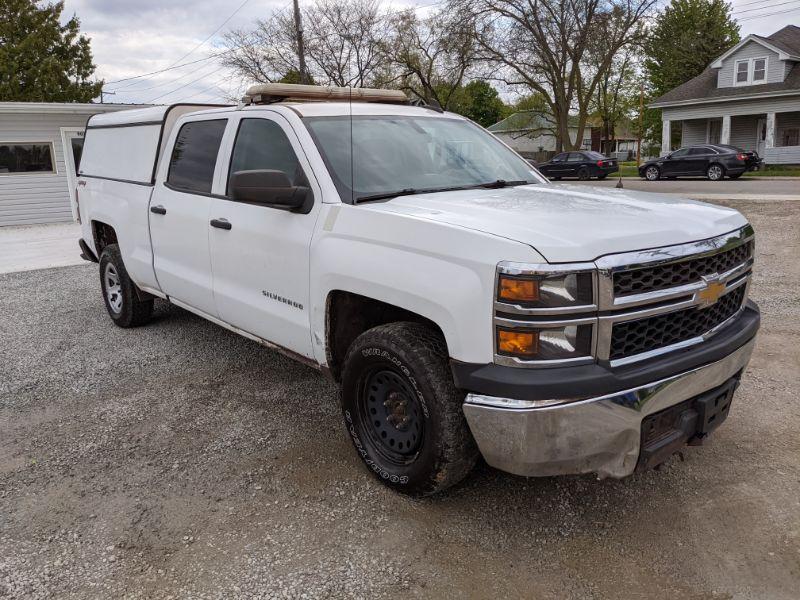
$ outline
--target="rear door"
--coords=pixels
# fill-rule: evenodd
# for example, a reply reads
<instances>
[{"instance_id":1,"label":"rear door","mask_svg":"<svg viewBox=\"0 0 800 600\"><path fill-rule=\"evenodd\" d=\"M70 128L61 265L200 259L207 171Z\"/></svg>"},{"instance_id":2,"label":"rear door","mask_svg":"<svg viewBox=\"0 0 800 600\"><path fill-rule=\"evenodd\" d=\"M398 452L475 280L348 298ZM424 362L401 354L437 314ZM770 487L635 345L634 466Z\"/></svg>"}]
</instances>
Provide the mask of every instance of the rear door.
<instances>
[{"instance_id":1,"label":"rear door","mask_svg":"<svg viewBox=\"0 0 800 600\"><path fill-rule=\"evenodd\" d=\"M228 119L210 116L186 122L179 127L169 161L165 161L150 202L150 227L153 249L155 274L161 290L171 298L209 315L218 316L213 295L211 265L209 249L209 214L212 202L213 184L218 167L218 156Z\"/></svg>"},{"instance_id":2,"label":"rear door","mask_svg":"<svg viewBox=\"0 0 800 600\"><path fill-rule=\"evenodd\" d=\"M321 192L297 137L288 122L276 112L264 111L255 116L238 116L233 119L228 143L224 163L231 166L222 175L225 196L212 200L211 218L227 221L229 229L211 229L210 234L211 258L214 276L214 294L220 318L237 328L306 357L313 357L310 327L309 277L310 245L321 202ZM284 171L294 185L310 186L316 201L308 215L266 206L235 201L231 197L229 182L233 172L264 169Z\"/></svg>"},{"instance_id":3,"label":"rear door","mask_svg":"<svg viewBox=\"0 0 800 600\"><path fill-rule=\"evenodd\" d=\"M716 152L707 147L694 147L689 149L688 155L684 160L685 165L684 170L685 174L692 175L705 175L707 169L712 159L717 156Z\"/></svg>"},{"instance_id":4,"label":"rear door","mask_svg":"<svg viewBox=\"0 0 800 600\"><path fill-rule=\"evenodd\" d=\"M568 160L566 166L565 175L570 177L577 176L579 170L583 166L587 160L583 153L577 152L570 152Z\"/></svg>"}]
</instances>

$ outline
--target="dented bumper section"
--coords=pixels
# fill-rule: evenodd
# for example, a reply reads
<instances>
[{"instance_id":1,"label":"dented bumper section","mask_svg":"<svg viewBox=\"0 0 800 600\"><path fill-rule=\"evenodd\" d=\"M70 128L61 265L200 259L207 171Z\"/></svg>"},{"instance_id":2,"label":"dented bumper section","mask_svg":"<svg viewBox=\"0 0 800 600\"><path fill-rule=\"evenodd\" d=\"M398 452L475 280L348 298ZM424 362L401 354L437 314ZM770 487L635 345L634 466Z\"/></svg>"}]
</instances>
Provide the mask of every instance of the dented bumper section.
<instances>
[{"instance_id":1,"label":"dented bumper section","mask_svg":"<svg viewBox=\"0 0 800 600\"><path fill-rule=\"evenodd\" d=\"M473 393L467 395L463 409L473 435L487 463L501 470L524 476L549 476L567 474L595 473L600 477L620 478L632 474L637 467L652 466L670 455L683 444L700 439L726 417L734 389L751 356L756 341L752 339L720 360L656 381L618 392L575 401L553 400L522 401ZM653 441L653 423L661 423L663 430ZM664 415L670 415L670 408L676 416L664 426ZM715 401L718 407L712 415L711 406Z\"/></svg>"}]
</instances>

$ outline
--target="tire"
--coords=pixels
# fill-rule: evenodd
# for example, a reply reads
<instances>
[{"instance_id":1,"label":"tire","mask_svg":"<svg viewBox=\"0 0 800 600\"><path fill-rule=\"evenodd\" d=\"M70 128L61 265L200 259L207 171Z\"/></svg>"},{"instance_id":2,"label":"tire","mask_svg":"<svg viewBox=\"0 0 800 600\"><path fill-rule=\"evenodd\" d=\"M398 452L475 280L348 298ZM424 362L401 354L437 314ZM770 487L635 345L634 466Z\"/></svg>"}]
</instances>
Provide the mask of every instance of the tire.
<instances>
[{"instance_id":1,"label":"tire","mask_svg":"<svg viewBox=\"0 0 800 600\"><path fill-rule=\"evenodd\" d=\"M712 181L721 181L725 176L725 172L724 167L718 164L714 163L709 166L706 172L707 178Z\"/></svg>"},{"instance_id":2,"label":"tire","mask_svg":"<svg viewBox=\"0 0 800 600\"><path fill-rule=\"evenodd\" d=\"M644 175L646 180L651 181L656 181L660 179L661 175L660 170L657 166L651 165L645 169Z\"/></svg>"},{"instance_id":3,"label":"tire","mask_svg":"<svg viewBox=\"0 0 800 600\"><path fill-rule=\"evenodd\" d=\"M398 322L376 327L361 334L349 348L344 364L340 400L348 434L358 454L373 474L384 484L398 491L415 496L431 495L458 483L470 472L478 457L478 451L461 408L465 394L457 389L452 379L445 342L439 333L424 325L410 322Z\"/></svg>"},{"instance_id":4,"label":"tire","mask_svg":"<svg viewBox=\"0 0 800 600\"><path fill-rule=\"evenodd\" d=\"M578 172L577 174L578 180L585 181L590 179L591 177L589 171L584 167L582 167Z\"/></svg>"},{"instance_id":5,"label":"tire","mask_svg":"<svg viewBox=\"0 0 800 600\"><path fill-rule=\"evenodd\" d=\"M101 289L105 304L110 317L115 324L124 328L140 326L146 323L151 319L153 311L153 297L142 301L137 294L136 287L128 275L117 244L109 244L102 251L99 262Z\"/></svg>"}]
</instances>

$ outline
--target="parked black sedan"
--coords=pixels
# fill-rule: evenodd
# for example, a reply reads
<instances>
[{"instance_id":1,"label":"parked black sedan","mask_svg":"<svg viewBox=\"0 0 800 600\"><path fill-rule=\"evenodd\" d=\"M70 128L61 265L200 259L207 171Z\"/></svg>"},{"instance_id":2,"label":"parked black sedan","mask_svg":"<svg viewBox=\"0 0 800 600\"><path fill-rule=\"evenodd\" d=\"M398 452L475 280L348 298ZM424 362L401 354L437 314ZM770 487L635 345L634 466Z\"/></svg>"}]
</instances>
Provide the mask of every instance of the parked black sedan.
<instances>
[{"instance_id":1,"label":"parked black sedan","mask_svg":"<svg viewBox=\"0 0 800 600\"><path fill-rule=\"evenodd\" d=\"M738 147L708 144L684 147L665 156L645 162L639 168L640 177L652 181L664 178L672 179L681 176L704 176L713 181L721 180L726 176L735 179L751 168L761 163L756 153L747 153Z\"/></svg>"},{"instance_id":2,"label":"parked black sedan","mask_svg":"<svg viewBox=\"0 0 800 600\"><path fill-rule=\"evenodd\" d=\"M573 151L558 154L549 161L538 166L539 171L550 179L558 180L564 177L576 177L581 180L587 180L593 177L603 180L610 174L618 171L618 163L616 159L609 158L597 152L591 151Z\"/></svg>"}]
</instances>

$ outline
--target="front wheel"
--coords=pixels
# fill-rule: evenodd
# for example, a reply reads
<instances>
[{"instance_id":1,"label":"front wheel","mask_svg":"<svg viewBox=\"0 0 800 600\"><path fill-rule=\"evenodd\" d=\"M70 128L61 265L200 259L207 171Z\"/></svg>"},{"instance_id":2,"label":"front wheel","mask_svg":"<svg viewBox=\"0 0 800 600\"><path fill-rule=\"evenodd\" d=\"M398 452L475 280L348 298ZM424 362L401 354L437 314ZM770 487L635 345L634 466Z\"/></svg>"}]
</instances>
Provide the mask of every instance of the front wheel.
<instances>
[{"instance_id":1,"label":"front wheel","mask_svg":"<svg viewBox=\"0 0 800 600\"><path fill-rule=\"evenodd\" d=\"M645 171L645 178L649 181L656 181L661 177L660 170L655 166L648 166Z\"/></svg>"},{"instance_id":2,"label":"front wheel","mask_svg":"<svg viewBox=\"0 0 800 600\"><path fill-rule=\"evenodd\" d=\"M412 495L429 495L443 490L462 480L474 466L478 453L462 410L464 394L455 387L450 370L445 342L439 333L427 326L408 322L399 322L376 327L362 334L353 342L346 357L342 376L341 403L348 434L359 456L378 479L393 489Z\"/></svg>"},{"instance_id":3,"label":"front wheel","mask_svg":"<svg viewBox=\"0 0 800 600\"><path fill-rule=\"evenodd\" d=\"M708 167L707 172L707 178L712 181L718 181L724 179L724 170L722 166L718 164L713 164Z\"/></svg>"},{"instance_id":4,"label":"front wheel","mask_svg":"<svg viewBox=\"0 0 800 600\"><path fill-rule=\"evenodd\" d=\"M108 313L114 323L123 328L139 326L149 321L153 311L153 298L144 300L140 299L137 293L135 284L128 275L117 244L109 244L103 249L99 260L101 288Z\"/></svg>"}]
</instances>

